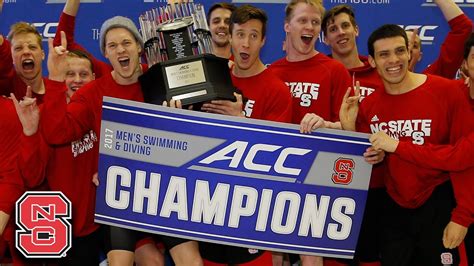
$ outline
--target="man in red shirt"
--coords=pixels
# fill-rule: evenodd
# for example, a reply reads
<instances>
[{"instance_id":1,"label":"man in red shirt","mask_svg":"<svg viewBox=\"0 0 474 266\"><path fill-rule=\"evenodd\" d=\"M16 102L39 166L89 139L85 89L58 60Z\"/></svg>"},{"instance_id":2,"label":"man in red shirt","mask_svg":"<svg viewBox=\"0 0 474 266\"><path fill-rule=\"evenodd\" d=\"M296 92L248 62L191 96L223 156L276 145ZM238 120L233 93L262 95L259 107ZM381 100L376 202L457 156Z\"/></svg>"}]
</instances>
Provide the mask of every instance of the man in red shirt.
<instances>
[{"instance_id":1,"label":"man in red shirt","mask_svg":"<svg viewBox=\"0 0 474 266\"><path fill-rule=\"evenodd\" d=\"M313 113L318 116L319 120L327 121L326 127L340 128L339 123L333 123L339 120L338 116L339 108L344 94L347 88L352 85L351 79L343 65L335 60L330 58L315 50L315 43L319 36L321 29L321 21L324 10L321 1L315 0L291 0L286 8L285 22L284 29L287 35L286 42L286 57L278 60L269 67L278 77L284 81L289 88L293 98L293 117L292 122L299 125L305 115Z\"/></svg>"},{"instance_id":2,"label":"man in red shirt","mask_svg":"<svg viewBox=\"0 0 474 266\"><path fill-rule=\"evenodd\" d=\"M471 112L461 90L452 89L447 94L445 88L459 86L456 82L434 76L419 74L408 71L409 63L408 40L403 29L395 25L384 25L372 33L369 39L369 61L383 79L385 90L375 93L363 101L358 111L357 124L354 116L348 119L348 103L344 101L341 111L341 122L344 129L356 129L362 132L373 133L384 131L393 137L420 145L427 143L438 144L454 143L462 136L471 131L472 125L465 121L465 114ZM452 180L453 187L446 173L435 169L422 168L411 162L389 155L384 163L386 168L384 179L389 196L383 202L385 207L381 215L383 225L381 247L383 265L412 265L418 263L433 265L438 265L442 263L455 264L459 263L459 256L457 250L446 249L443 245L443 231L459 226L467 226L471 221L465 209L467 199L458 196L466 189L459 185L469 186L469 179L467 175Z\"/></svg>"},{"instance_id":3,"label":"man in red shirt","mask_svg":"<svg viewBox=\"0 0 474 266\"><path fill-rule=\"evenodd\" d=\"M42 44L42 37L34 27L24 22L19 22L12 25L8 37L6 41L0 34L0 94L9 96L9 93L13 92L17 98L21 98L26 95L27 86L31 87L34 96L40 105L46 88L49 84L49 80L42 77L42 62L45 56Z\"/></svg>"},{"instance_id":4,"label":"man in red shirt","mask_svg":"<svg viewBox=\"0 0 474 266\"><path fill-rule=\"evenodd\" d=\"M143 101L143 96L138 78L148 67L139 63L139 56L143 48L143 42L133 22L127 18L117 16L104 22L101 31L100 49L111 64L114 69L100 78L85 85L73 95L69 104L66 103L66 93L63 85L64 79L63 69L65 69L67 61L65 60L67 43L66 37L62 37L62 46L53 48L50 42L51 52L48 61L48 69L54 86L48 87L43 112L42 127L43 135L50 144L64 144L79 139L91 130L95 132L100 132L102 97L107 96L138 101ZM133 265L133 252L136 240L135 233L129 230L111 227L108 252L109 264L114 265ZM176 265L202 265L196 242L187 240L169 239L168 246ZM94 145L91 150L94 156L93 161L93 168L97 170L98 154L98 145Z\"/></svg>"},{"instance_id":5,"label":"man in red shirt","mask_svg":"<svg viewBox=\"0 0 474 266\"><path fill-rule=\"evenodd\" d=\"M238 88L247 100L243 109L245 117L280 122L291 122L291 96L285 84L269 70L265 67L260 58L260 51L265 43L267 17L263 10L247 5L243 5L234 10L230 19L231 44L235 63L231 71L233 85ZM216 262L228 264L251 265L272 265L270 252L206 243L201 243L202 256L206 259ZM241 96L238 94L238 101L234 102L218 100L204 104L202 110L210 112L240 116L242 108Z\"/></svg>"},{"instance_id":6,"label":"man in red shirt","mask_svg":"<svg viewBox=\"0 0 474 266\"><path fill-rule=\"evenodd\" d=\"M474 133L471 133L457 141L454 145L437 145L431 144L420 146L407 141L399 141L389 136L384 132L380 131L370 137L374 148L383 150L403 159L414 163L422 167L449 171L452 179L465 174L473 176L474 170L474 160L472 156L465 156L474 150ZM469 230L463 226L458 226L454 225L450 228L452 232L445 230L443 241L445 247L457 247L464 237L469 266L474 263L474 254L472 251L474 247L473 218ZM464 94L470 103L471 111L474 111L474 85L471 81L474 77L474 35L471 35L465 45L463 66L466 70L468 74L467 86L461 86ZM468 191L462 195L470 203L467 208L473 217L474 215L474 188L470 187L471 191ZM465 119L473 121L474 116L467 115ZM467 82L464 80L459 80L461 84ZM465 239L466 231L468 233Z\"/></svg>"},{"instance_id":7,"label":"man in red shirt","mask_svg":"<svg viewBox=\"0 0 474 266\"><path fill-rule=\"evenodd\" d=\"M38 132L39 118L39 110L36 104L36 99L31 98L32 93L29 87L26 94L29 98L18 102L12 92L11 96L13 101L4 97L0 97L0 110L2 118L0 125L0 145L2 148L0 151L0 196L0 238L0 242L4 241L8 246L14 262L19 264L26 263L23 256L18 253L15 247L14 234L14 221L10 219L14 211L15 203L24 192L40 185L43 179L45 164L40 155L46 147L46 145ZM0 250L1 256L4 250ZM31 116L22 115L26 113Z\"/></svg>"}]
</instances>

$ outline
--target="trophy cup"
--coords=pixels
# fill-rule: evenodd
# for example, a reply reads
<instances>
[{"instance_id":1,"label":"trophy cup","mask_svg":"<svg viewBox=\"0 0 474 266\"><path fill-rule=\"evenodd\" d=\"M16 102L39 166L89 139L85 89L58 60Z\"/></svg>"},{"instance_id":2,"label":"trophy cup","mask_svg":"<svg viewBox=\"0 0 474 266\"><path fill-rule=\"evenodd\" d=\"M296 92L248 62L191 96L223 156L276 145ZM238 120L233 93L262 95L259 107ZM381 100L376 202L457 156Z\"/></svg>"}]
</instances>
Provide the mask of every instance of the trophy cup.
<instances>
[{"instance_id":1,"label":"trophy cup","mask_svg":"<svg viewBox=\"0 0 474 266\"><path fill-rule=\"evenodd\" d=\"M232 84L227 59L217 57L212 54L212 43L204 9L201 4L187 3L176 3L173 7L169 5L148 11L139 18L141 30L145 43L145 53L150 69L139 78L144 96L145 102L161 105L164 100L168 101L172 99L179 100L185 105L200 103L216 99L222 99L235 100L233 93L235 89Z\"/></svg>"}]
</instances>

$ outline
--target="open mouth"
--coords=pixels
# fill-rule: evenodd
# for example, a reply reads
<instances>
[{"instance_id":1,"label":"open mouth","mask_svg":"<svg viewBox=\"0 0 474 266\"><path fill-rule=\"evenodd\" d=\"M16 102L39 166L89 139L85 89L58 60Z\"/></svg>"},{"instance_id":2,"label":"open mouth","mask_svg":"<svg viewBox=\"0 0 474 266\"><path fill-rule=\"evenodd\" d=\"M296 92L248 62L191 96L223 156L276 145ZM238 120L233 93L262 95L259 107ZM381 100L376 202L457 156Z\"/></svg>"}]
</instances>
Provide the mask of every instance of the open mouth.
<instances>
[{"instance_id":1,"label":"open mouth","mask_svg":"<svg viewBox=\"0 0 474 266\"><path fill-rule=\"evenodd\" d=\"M126 58L119 58L119 60L118 60L121 66L124 67L128 67L130 63L130 59L128 57Z\"/></svg>"},{"instance_id":2,"label":"open mouth","mask_svg":"<svg viewBox=\"0 0 474 266\"><path fill-rule=\"evenodd\" d=\"M313 39L313 35L305 34L306 35L302 35L301 38L303 42L307 45L311 44L311 43Z\"/></svg>"},{"instance_id":3,"label":"open mouth","mask_svg":"<svg viewBox=\"0 0 474 266\"><path fill-rule=\"evenodd\" d=\"M246 60L248 60L250 56L249 54L245 53L241 53L239 54L241 58L241 59Z\"/></svg>"},{"instance_id":4,"label":"open mouth","mask_svg":"<svg viewBox=\"0 0 474 266\"><path fill-rule=\"evenodd\" d=\"M22 68L25 70L33 70L35 65L34 61L31 59L26 59L22 61Z\"/></svg>"},{"instance_id":5,"label":"open mouth","mask_svg":"<svg viewBox=\"0 0 474 266\"><path fill-rule=\"evenodd\" d=\"M399 65L399 66L390 67L386 68L387 73L392 74L399 74L397 73L401 72L402 68L403 67Z\"/></svg>"},{"instance_id":6,"label":"open mouth","mask_svg":"<svg viewBox=\"0 0 474 266\"><path fill-rule=\"evenodd\" d=\"M342 45L347 43L349 40L348 38L345 38L340 40L336 43Z\"/></svg>"}]
</instances>

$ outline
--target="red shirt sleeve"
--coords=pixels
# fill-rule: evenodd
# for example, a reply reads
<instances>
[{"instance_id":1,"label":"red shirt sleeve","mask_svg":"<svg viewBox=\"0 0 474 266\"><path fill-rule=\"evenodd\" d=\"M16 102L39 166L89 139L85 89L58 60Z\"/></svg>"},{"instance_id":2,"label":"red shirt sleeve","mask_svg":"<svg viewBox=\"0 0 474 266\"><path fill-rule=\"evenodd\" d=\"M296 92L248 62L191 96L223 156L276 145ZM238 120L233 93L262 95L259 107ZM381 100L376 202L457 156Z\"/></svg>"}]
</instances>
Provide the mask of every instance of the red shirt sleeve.
<instances>
[{"instance_id":1,"label":"red shirt sleeve","mask_svg":"<svg viewBox=\"0 0 474 266\"><path fill-rule=\"evenodd\" d=\"M460 139L453 145L439 145L429 144L422 146L413 144L413 143L401 140L394 154L409 161L426 168L436 168L445 171L461 171L474 166L474 157L470 156L466 156L474 151L474 133L472 133L467 136Z\"/></svg>"},{"instance_id":2,"label":"red shirt sleeve","mask_svg":"<svg viewBox=\"0 0 474 266\"><path fill-rule=\"evenodd\" d=\"M13 92L14 86L14 78L16 74L13 64L11 52L11 46L8 40L7 41L4 36L4 40L0 48L0 94L3 95L9 96L10 93Z\"/></svg>"},{"instance_id":3,"label":"red shirt sleeve","mask_svg":"<svg viewBox=\"0 0 474 266\"><path fill-rule=\"evenodd\" d=\"M422 73L441 76L450 79L454 79L457 71L461 65L463 60L464 46L467 39L468 39L472 32L473 27L472 22L464 13L448 21L451 29L441 47L439 55L435 62L426 68Z\"/></svg>"},{"instance_id":4,"label":"red shirt sleeve","mask_svg":"<svg viewBox=\"0 0 474 266\"><path fill-rule=\"evenodd\" d=\"M26 136L22 134L20 145L20 153L18 162L22 177L24 182L27 189L35 188L42 183L45 177L46 166L48 161L50 152L52 151L46 143L39 132L31 136Z\"/></svg>"},{"instance_id":5,"label":"red shirt sleeve","mask_svg":"<svg viewBox=\"0 0 474 266\"><path fill-rule=\"evenodd\" d=\"M93 118L94 120L93 108L90 107L88 101L81 95L81 92L94 82L87 84L74 94L69 105L66 101L66 88L64 83L52 81L47 87L41 116L40 128L47 143L52 144L62 144L69 143L80 138L89 130L94 127Z\"/></svg>"},{"instance_id":6,"label":"red shirt sleeve","mask_svg":"<svg viewBox=\"0 0 474 266\"><path fill-rule=\"evenodd\" d=\"M467 227L470 225L474 211L474 201L472 200L474 187L473 169L460 172L451 172L451 179L457 204L452 213L452 221ZM450 143L454 145L459 139L472 133L474 128L474 121L469 104L465 97L460 90L454 90L445 96L455 98L451 100L457 104L450 108L450 117L452 117L451 126ZM449 158L449 160L454 160L457 158Z\"/></svg>"},{"instance_id":7,"label":"red shirt sleeve","mask_svg":"<svg viewBox=\"0 0 474 266\"><path fill-rule=\"evenodd\" d=\"M98 59L88 52L84 47L77 43L76 44L74 36L75 30L75 21L76 17L67 14L63 12L60 17L59 21L58 26L54 40L54 45L57 46L61 45L61 36L60 32L63 31L66 33L67 43L68 43L67 48L69 50L78 50L86 53L89 57L92 63L93 68L96 78L99 78L108 72L111 72L112 70L111 66L104 62Z\"/></svg>"}]
</instances>

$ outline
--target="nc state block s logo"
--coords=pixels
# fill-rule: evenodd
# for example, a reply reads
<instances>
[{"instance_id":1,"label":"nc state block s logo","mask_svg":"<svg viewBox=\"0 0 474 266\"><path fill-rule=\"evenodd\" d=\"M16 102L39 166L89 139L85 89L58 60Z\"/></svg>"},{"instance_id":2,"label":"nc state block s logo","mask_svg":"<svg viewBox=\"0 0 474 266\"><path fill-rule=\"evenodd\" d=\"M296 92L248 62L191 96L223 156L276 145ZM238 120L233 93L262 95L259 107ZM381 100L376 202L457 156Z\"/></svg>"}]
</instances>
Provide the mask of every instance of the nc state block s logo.
<instances>
[{"instance_id":1,"label":"nc state block s logo","mask_svg":"<svg viewBox=\"0 0 474 266\"><path fill-rule=\"evenodd\" d=\"M26 258L60 258L66 256L66 252L71 248L71 243L72 227L69 221L71 218L71 203L62 192L42 192L36 191L34 192L26 192L16 203L16 223L19 228L15 233L16 247Z\"/></svg>"},{"instance_id":2,"label":"nc state block s logo","mask_svg":"<svg viewBox=\"0 0 474 266\"><path fill-rule=\"evenodd\" d=\"M355 164L354 160L347 158L338 158L335 162L333 170L335 171L332 175L332 181L336 184L338 184L347 185L351 183L353 178L353 169L355 168Z\"/></svg>"}]
</instances>

